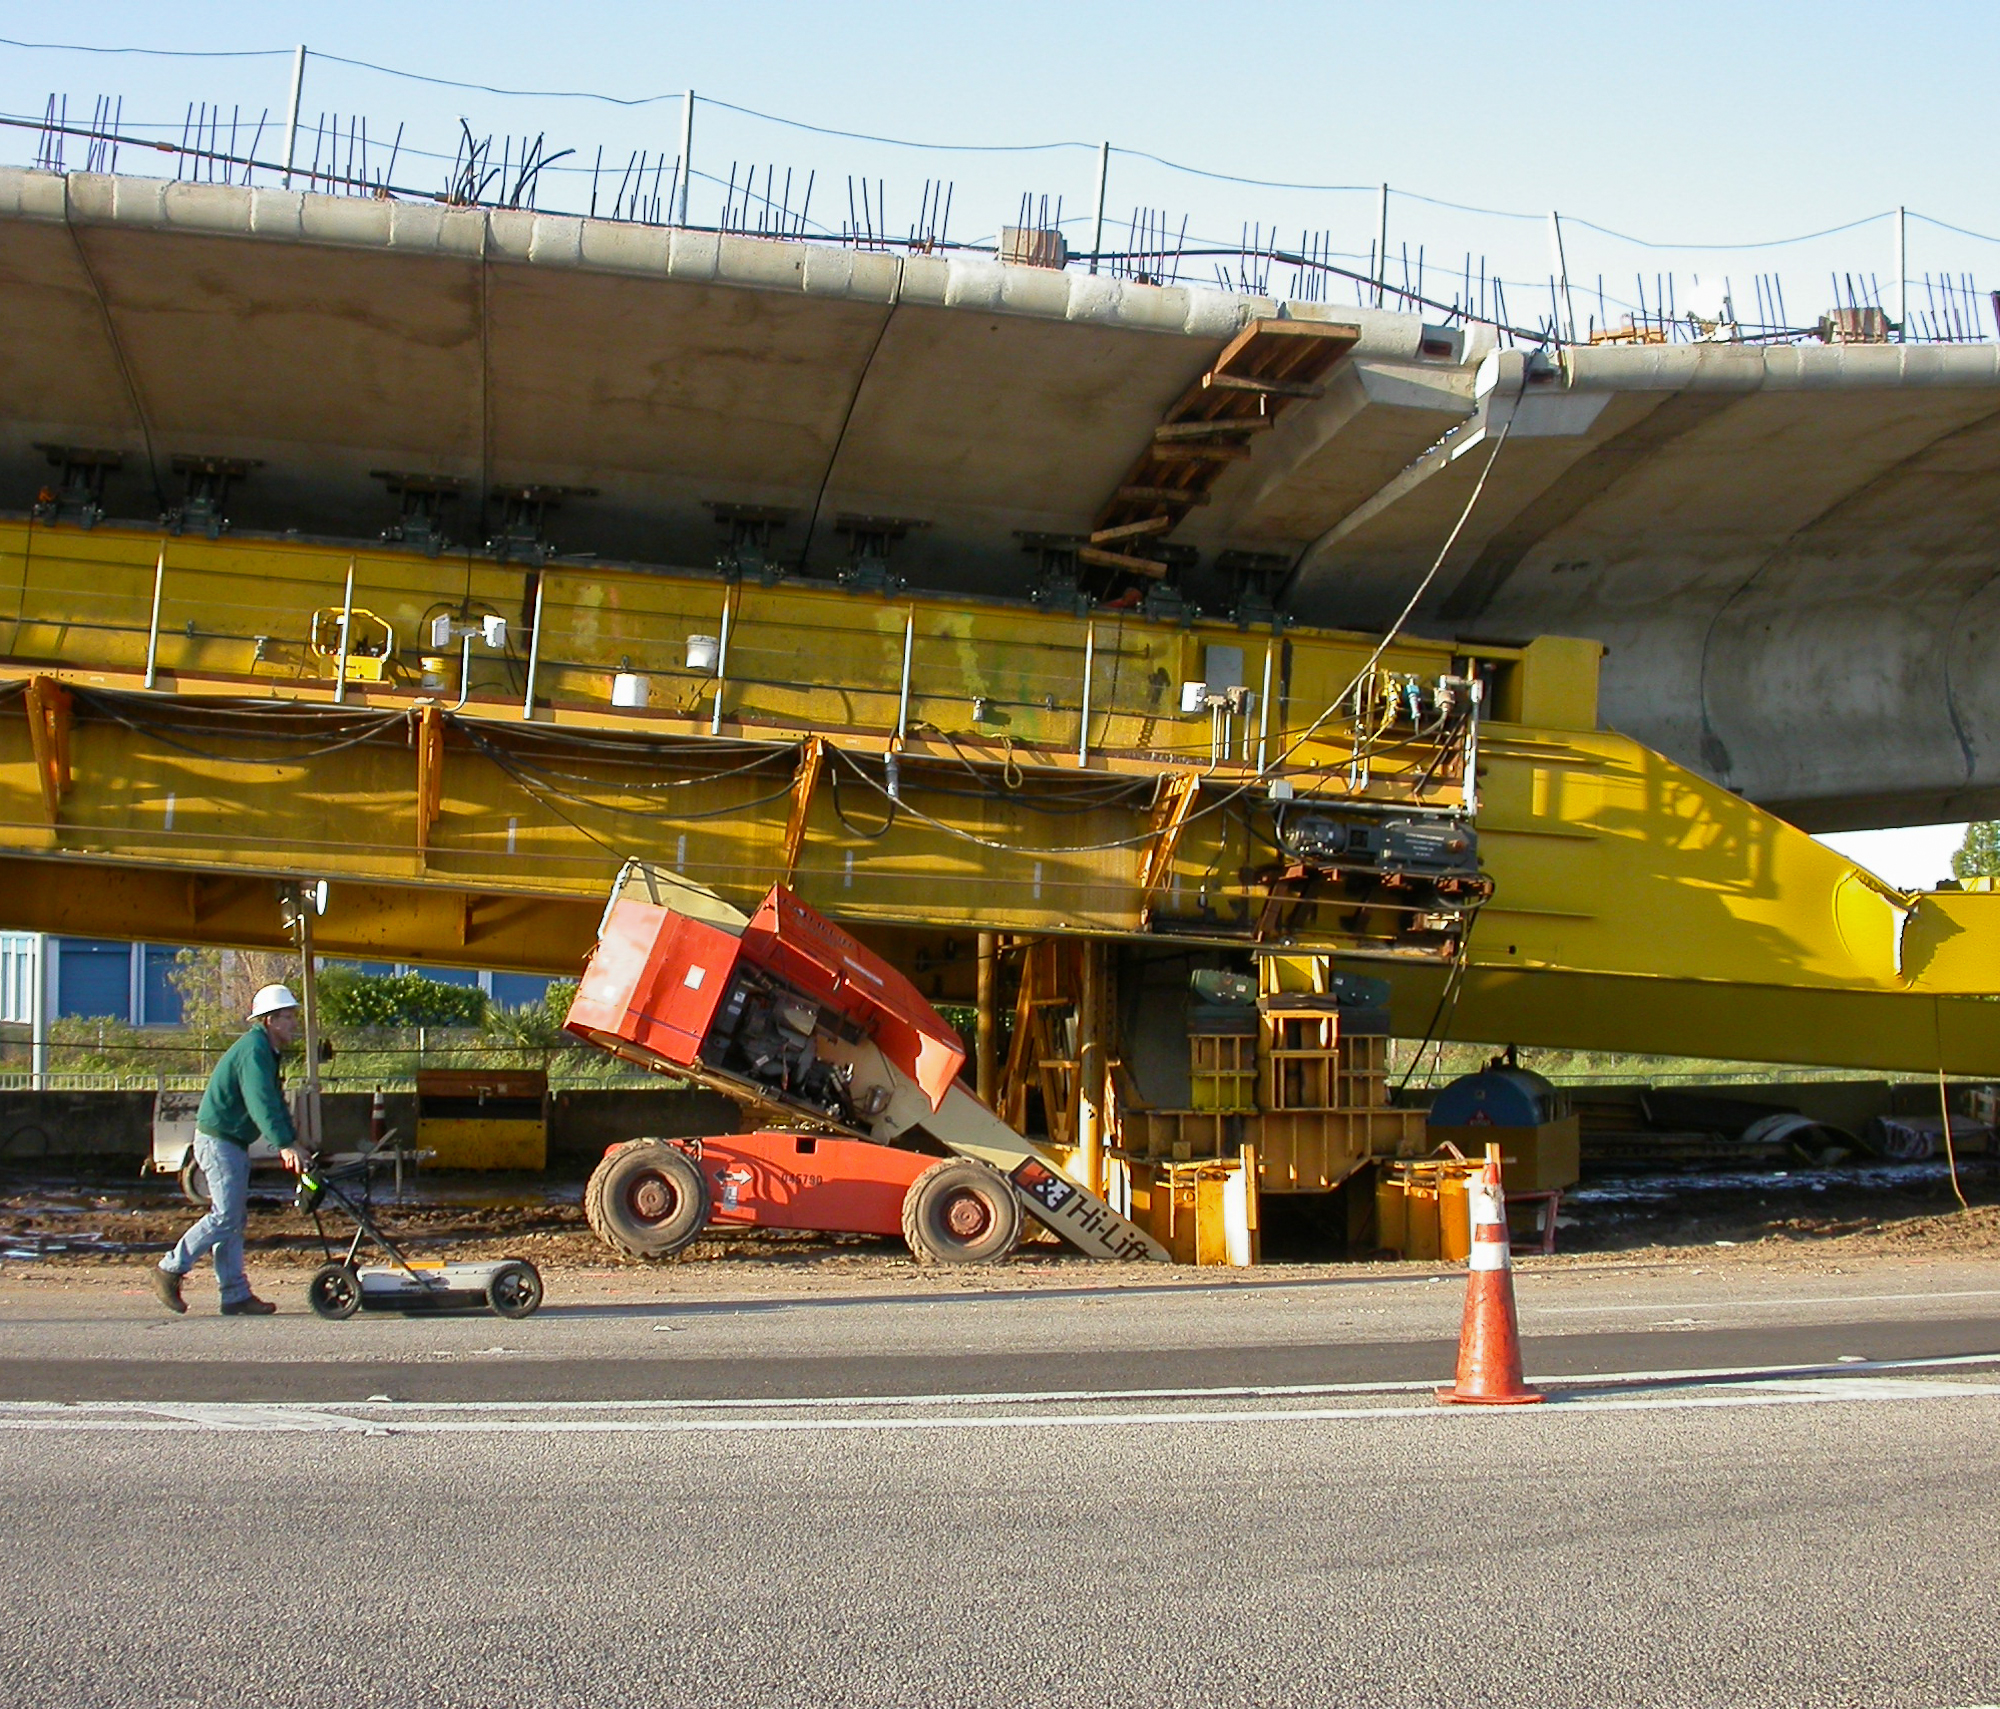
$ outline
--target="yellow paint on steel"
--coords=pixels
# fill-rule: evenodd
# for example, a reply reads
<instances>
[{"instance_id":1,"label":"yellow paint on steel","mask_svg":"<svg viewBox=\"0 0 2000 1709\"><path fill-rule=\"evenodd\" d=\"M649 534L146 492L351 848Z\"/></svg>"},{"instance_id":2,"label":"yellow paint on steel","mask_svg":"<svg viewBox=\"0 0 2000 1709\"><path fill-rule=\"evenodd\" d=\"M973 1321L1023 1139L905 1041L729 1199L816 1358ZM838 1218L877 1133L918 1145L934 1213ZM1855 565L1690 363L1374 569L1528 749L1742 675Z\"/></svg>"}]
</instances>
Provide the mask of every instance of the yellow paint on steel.
<instances>
[{"instance_id":1,"label":"yellow paint on steel","mask_svg":"<svg viewBox=\"0 0 2000 1709\"><path fill-rule=\"evenodd\" d=\"M966 598L881 599L798 582L735 589L721 737L709 735L716 671L687 668L688 637L716 634L727 589L719 577L490 562L267 540L178 541L161 592L156 694L142 695L158 536L0 524L0 675L65 689L68 786L50 823L51 725L0 705L0 846L7 924L181 941L266 942L256 886L281 873L327 876L378 919L328 917L328 951L572 972L609 877L626 854L661 861L741 902L785 874L824 912L866 925L1139 936L1149 899L1157 928L1229 940L1256 916L1268 825L1245 717L1217 751L1208 715L1180 716L1180 683L1205 679L1211 647L1256 647L1235 627L1097 615L1089 769L1076 768L1086 624L1073 616ZM1793 828L1615 733L1595 731L1595 645L1550 637L1520 649L1478 647L1496 688L1481 752L1481 849L1497 891L1473 930L1455 995L1440 1008L1446 968L1390 964L1400 1032L1486 1039L1976 1073L2000 1073L2000 896L1896 894ZM332 671L310 649L312 614L340 598L352 558L356 601L414 640L436 615L509 617L510 652L472 648L472 681L423 689L414 650L333 705ZM1354 751L1337 719L1304 734L1369 655L1370 637L1293 629L1282 636L1268 728L1270 754L1301 793L1344 788ZM1454 798L1411 746L1375 755L1368 786L1378 800ZM1148 841L1163 773L1201 773L1201 794L1170 849ZM900 803L882 769L897 723L905 618L916 613ZM1430 678L1463 665L1467 649L1406 639L1383 664ZM1356 928L1323 908L1297 931L1298 948L1355 949ZM613 708L610 680L623 670L651 679L648 710ZM541 606L534 704L526 704L524 610ZM164 907L156 883L173 872L191 899ZM829 744L801 790L802 742Z\"/></svg>"},{"instance_id":2,"label":"yellow paint on steel","mask_svg":"<svg viewBox=\"0 0 2000 1709\"><path fill-rule=\"evenodd\" d=\"M163 582L156 672L169 690L211 685L273 697L332 698L334 664L311 648L312 615L340 599L352 561L355 599L410 643L388 663L386 684L350 684L346 706L406 705L419 691L421 644L433 617L506 616L512 628L503 655L472 646L472 710L520 712L534 611L541 610L535 693L537 722L706 735L718 677L713 667L688 668L689 638L717 635L726 595L734 598L726 672L725 735L865 734L881 742L895 729L905 617L915 613L909 720L915 738L997 754L1075 754L1083 705L1084 621L1071 615L989 600L899 596L895 602L802 580L731 588L718 576L513 564L263 539L179 540ZM0 521L0 658L109 677L143 678L158 536ZM1203 679L1207 646L1245 646L1245 632L1225 623L1171 624L1100 613L1090 700L1092 753L1128 754L1134 771L1211 760L1208 719L1178 714L1179 684ZM1347 682L1375 645L1368 635L1300 631L1281 690L1288 706L1315 715ZM1393 647L1384 666L1436 676L1467 649L1412 638ZM610 705L611 679L622 671L648 677L650 710L621 717ZM1527 656L1523 649L1480 646L1475 652L1504 666ZM461 689L452 658L449 700Z\"/></svg>"}]
</instances>

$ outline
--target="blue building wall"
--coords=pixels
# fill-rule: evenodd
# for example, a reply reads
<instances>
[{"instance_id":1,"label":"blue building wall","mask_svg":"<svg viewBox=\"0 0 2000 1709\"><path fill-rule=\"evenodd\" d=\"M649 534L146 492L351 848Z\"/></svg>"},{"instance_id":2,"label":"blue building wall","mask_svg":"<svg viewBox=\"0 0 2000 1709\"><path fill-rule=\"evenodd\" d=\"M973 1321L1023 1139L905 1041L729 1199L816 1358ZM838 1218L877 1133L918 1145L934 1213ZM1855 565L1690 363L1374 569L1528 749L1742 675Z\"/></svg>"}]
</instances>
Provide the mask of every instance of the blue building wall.
<instances>
[{"instance_id":1,"label":"blue building wall","mask_svg":"<svg viewBox=\"0 0 2000 1709\"><path fill-rule=\"evenodd\" d=\"M52 938L45 940L53 959L51 1010L56 1017L112 1018L138 1026L173 1026L182 1022L182 1004L170 978L178 952L177 947L79 938ZM479 987L498 1005L511 1008L541 1002L551 981L547 977L371 962L346 964L370 974L413 972L447 984ZM37 964L29 951L34 939L28 934L0 934L0 1020L30 1020L30 988ZM18 1006L14 1001L16 983L20 985Z\"/></svg>"},{"instance_id":2,"label":"blue building wall","mask_svg":"<svg viewBox=\"0 0 2000 1709\"><path fill-rule=\"evenodd\" d=\"M66 938L50 940L55 951L54 1013L58 1017L112 1018L143 1026L178 1026L183 1015L180 997L169 978L178 951L172 946L127 943L119 941Z\"/></svg>"}]
</instances>

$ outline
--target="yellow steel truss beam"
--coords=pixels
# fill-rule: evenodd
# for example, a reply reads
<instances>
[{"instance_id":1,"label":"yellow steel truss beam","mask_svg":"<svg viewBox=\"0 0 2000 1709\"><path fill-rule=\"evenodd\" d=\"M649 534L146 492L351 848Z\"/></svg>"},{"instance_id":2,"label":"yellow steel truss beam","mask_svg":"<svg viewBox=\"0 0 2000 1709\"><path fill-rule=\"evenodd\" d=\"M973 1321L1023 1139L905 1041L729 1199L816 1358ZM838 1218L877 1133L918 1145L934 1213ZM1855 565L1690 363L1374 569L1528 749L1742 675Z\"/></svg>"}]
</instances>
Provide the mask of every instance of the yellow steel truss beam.
<instances>
[{"instance_id":1,"label":"yellow steel truss beam","mask_svg":"<svg viewBox=\"0 0 2000 1709\"><path fill-rule=\"evenodd\" d=\"M1361 779L1374 802L1451 804L1462 791L1439 750L1391 732L1369 749L1328 709L1370 653L1367 637L1095 620L970 601L878 599L796 584L738 589L719 668L686 669L689 636L716 633L726 588L717 578L534 568L267 541L179 542L149 627L158 537L0 525L0 671L19 685L29 716L0 722L0 859L22 877L0 899L5 924L172 941L276 942L260 894L280 874L334 879L329 952L571 972L618 861L640 854L745 902L785 876L827 914L877 928L1168 937L1248 946L1270 854L1269 778L1337 802ZM1897 894L1794 829L1594 722L1594 647L1548 639L1518 650L1399 641L1383 668L1429 677L1478 666L1492 687L1479 772L1481 854L1497 890L1472 930L1454 1000L1442 966L1386 960L1402 1032L1860 1066L2000 1074L2000 897ZM309 649L311 614L339 600L351 556L361 603L396 633L379 682L336 684ZM460 619L525 611L536 628L427 690L413 640L438 610ZM1291 948L1391 955L1395 946L1341 903L1302 908ZM1222 723L1179 715L1179 687L1220 667L1256 689L1256 709ZM628 666L654 683L648 710L613 708L610 678ZM719 681L727 690L721 735L710 733Z\"/></svg>"}]
</instances>

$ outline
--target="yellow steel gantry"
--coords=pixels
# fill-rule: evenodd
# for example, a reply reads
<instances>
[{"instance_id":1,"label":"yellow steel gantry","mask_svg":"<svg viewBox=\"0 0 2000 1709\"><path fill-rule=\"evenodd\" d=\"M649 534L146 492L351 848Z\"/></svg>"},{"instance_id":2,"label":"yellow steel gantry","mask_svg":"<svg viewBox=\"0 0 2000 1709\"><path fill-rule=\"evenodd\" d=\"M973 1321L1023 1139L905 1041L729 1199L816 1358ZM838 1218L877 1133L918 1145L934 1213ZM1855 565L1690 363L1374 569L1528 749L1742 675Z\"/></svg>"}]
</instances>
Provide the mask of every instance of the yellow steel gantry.
<instances>
[{"instance_id":1,"label":"yellow steel gantry","mask_svg":"<svg viewBox=\"0 0 2000 1709\"><path fill-rule=\"evenodd\" d=\"M854 593L830 585L268 539L191 537L0 522L0 680L19 709L0 713L0 916L11 927L182 942L282 944L270 880L305 875L334 881L323 952L571 974L589 946L602 896L625 856L655 860L744 903L784 880L821 911L910 945L983 930L1186 942L1362 958L1392 981L1400 1033L1974 1075L2000 1074L2000 895L1896 892L1779 820L1596 723L1596 644L1550 637L1516 648L1372 636L1053 611L971 598ZM1468 929L1283 890L1271 797L1451 811L1468 800L1459 739L1434 738L1396 711L1404 687L1445 677L1484 685L1476 761L1479 850L1495 891ZM1182 685L1231 678L1239 691L1183 712ZM497 648L478 625L506 620Z\"/></svg>"}]
</instances>

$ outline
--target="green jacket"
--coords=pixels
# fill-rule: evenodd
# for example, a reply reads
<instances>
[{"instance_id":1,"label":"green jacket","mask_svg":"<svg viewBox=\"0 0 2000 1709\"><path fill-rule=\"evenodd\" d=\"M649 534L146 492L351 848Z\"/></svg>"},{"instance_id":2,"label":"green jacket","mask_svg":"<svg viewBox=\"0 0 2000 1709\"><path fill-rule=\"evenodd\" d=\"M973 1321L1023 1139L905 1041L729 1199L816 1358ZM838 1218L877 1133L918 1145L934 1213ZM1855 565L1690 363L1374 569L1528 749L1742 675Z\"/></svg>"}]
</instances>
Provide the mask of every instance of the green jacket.
<instances>
[{"instance_id":1,"label":"green jacket","mask_svg":"<svg viewBox=\"0 0 2000 1709\"><path fill-rule=\"evenodd\" d=\"M255 1024L224 1053L209 1080L197 1113L197 1129L247 1148L260 1134L280 1149L295 1144L295 1128L283 1092L277 1053L262 1025Z\"/></svg>"}]
</instances>

